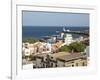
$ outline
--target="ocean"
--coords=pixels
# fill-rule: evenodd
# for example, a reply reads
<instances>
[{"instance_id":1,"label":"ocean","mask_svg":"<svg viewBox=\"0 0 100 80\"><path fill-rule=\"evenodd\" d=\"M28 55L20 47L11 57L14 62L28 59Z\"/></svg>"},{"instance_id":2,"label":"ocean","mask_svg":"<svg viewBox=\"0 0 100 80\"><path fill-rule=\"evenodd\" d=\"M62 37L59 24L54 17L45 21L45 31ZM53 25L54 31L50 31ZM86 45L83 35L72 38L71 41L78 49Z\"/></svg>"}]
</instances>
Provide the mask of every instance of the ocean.
<instances>
[{"instance_id":1,"label":"ocean","mask_svg":"<svg viewBox=\"0 0 100 80\"><path fill-rule=\"evenodd\" d=\"M41 38L45 36L51 36L57 34L57 31L63 31L63 28L65 28L67 31L69 29L71 31L80 31L84 32L85 31L89 31L89 27L55 27L56 26L52 27L48 26L50 27L36 26L23 26L22 29L22 36L23 40L25 38L31 38L29 37L34 38ZM79 35L73 35L73 37L79 37Z\"/></svg>"}]
</instances>

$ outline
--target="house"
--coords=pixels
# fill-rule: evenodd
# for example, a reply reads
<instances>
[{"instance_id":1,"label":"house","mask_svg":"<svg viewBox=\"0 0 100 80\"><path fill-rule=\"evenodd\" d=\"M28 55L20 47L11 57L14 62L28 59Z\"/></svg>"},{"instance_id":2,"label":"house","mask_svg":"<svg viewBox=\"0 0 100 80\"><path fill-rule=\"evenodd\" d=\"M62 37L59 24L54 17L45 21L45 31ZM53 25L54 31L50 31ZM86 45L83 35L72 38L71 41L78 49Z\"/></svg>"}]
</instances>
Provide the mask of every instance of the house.
<instances>
[{"instance_id":1,"label":"house","mask_svg":"<svg viewBox=\"0 0 100 80\"><path fill-rule=\"evenodd\" d=\"M59 52L57 53L51 54L47 54L49 55L50 63L49 61L50 67L58 67L58 57L68 55L71 53L63 52Z\"/></svg>"},{"instance_id":2,"label":"house","mask_svg":"<svg viewBox=\"0 0 100 80\"><path fill-rule=\"evenodd\" d=\"M65 44L69 45L70 44L73 42L72 34L70 34L66 33L64 39Z\"/></svg>"},{"instance_id":3,"label":"house","mask_svg":"<svg viewBox=\"0 0 100 80\"><path fill-rule=\"evenodd\" d=\"M54 57L52 57L52 56L57 56L57 55L54 54L47 54L48 53L38 54L38 55L34 56L34 61L33 62L35 65L36 68L49 68L49 67L57 67L57 60L56 57L54 58ZM58 56L60 56L60 52ZM53 55L51 56L51 55ZM63 54L63 53L62 54Z\"/></svg>"},{"instance_id":4,"label":"house","mask_svg":"<svg viewBox=\"0 0 100 80\"><path fill-rule=\"evenodd\" d=\"M25 56L30 56L31 54L30 53L30 49L28 48L24 48L23 46L22 55Z\"/></svg>"},{"instance_id":5,"label":"house","mask_svg":"<svg viewBox=\"0 0 100 80\"><path fill-rule=\"evenodd\" d=\"M25 56L29 56L33 54L35 49L34 48L34 44L31 44L27 42L28 43L23 43L22 46L22 55Z\"/></svg>"},{"instance_id":6,"label":"house","mask_svg":"<svg viewBox=\"0 0 100 80\"><path fill-rule=\"evenodd\" d=\"M68 67L81 66L87 66L87 56L82 54L76 53L74 54L62 56L57 59L57 67Z\"/></svg>"},{"instance_id":7,"label":"house","mask_svg":"<svg viewBox=\"0 0 100 80\"><path fill-rule=\"evenodd\" d=\"M82 66L87 66L87 55L82 54L78 53L70 54L72 53L64 52L60 52L58 53L50 54L44 53L46 54L40 54L35 56L35 58L34 63L36 68L46 68L61 67L67 67Z\"/></svg>"},{"instance_id":8,"label":"house","mask_svg":"<svg viewBox=\"0 0 100 80\"><path fill-rule=\"evenodd\" d=\"M34 55L34 59L33 64L36 64L32 67L40 68L44 68L48 66L47 63L47 54L45 53L43 54L39 54L35 56Z\"/></svg>"}]
</instances>

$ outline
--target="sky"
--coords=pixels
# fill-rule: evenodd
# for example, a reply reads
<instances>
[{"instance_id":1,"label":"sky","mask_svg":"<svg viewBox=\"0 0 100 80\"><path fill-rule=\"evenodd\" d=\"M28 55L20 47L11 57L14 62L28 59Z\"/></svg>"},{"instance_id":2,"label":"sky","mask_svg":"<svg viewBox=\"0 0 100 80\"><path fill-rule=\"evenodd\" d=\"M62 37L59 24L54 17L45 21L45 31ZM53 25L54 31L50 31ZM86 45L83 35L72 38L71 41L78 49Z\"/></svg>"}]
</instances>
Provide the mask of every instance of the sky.
<instances>
[{"instance_id":1,"label":"sky","mask_svg":"<svg viewBox=\"0 0 100 80\"><path fill-rule=\"evenodd\" d=\"M69 13L65 12L67 13L63 12L64 13L60 12L46 12L32 11L23 11L22 14L22 25L25 26L34 26L32 27L37 26L70 26L68 27L80 26L84 27L85 26L89 26L89 14L87 13Z\"/></svg>"}]
</instances>

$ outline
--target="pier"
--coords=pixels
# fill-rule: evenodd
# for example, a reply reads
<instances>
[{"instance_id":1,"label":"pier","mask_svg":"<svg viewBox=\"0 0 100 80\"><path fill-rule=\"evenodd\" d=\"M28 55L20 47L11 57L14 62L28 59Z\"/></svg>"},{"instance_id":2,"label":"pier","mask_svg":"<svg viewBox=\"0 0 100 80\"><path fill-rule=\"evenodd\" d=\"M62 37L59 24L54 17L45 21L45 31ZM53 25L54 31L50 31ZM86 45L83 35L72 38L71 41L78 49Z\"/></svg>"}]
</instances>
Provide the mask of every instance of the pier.
<instances>
[{"instance_id":1,"label":"pier","mask_svg":"<svg viewBox=\"0 0 100 80\"><path fill-rule=\"evenodd\" d=\"M84 35L89 36L89 32L85 32L77 31L66 31L68 30L60 32L58 33L66 33L73 34Z\"/></svg>"}]
</instances>

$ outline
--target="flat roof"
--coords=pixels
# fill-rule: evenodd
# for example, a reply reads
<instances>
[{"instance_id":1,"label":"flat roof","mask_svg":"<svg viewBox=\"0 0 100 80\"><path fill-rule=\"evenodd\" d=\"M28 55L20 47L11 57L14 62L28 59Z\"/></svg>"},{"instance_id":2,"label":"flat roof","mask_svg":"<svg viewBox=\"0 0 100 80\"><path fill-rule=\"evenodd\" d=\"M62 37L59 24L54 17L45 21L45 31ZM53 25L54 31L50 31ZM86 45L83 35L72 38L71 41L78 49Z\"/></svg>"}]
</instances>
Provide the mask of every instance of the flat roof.
<instances>
[{"instance_id":1,"label":"flat roof","mask_svg":"<svg viewBox=\"0 0 100 80\"><path fill-rule=\"evenodd\" d=\"M47 53L43 53L35 55L35 57L44 57L48 55Z\"/></svg>"},{"instance_id":2,"label":"flat roof","mask_svg":"<svg viewBox=\"0 0 100 80\"><path fill-rule=\"evenodd\" d=\"M61 56L57 59L64 61L68 61L81 58L86 58L88 56L78 53L73 53L73 54Z\"/></svg>"},{"instance_id":3,"label":"flat roof","mask_svg":"<svg viewBox=\"0 0 100 80\"><path fill-rule=\"evenodd\" d=\"M49 54L49 55L53 57L57 58L61 56L70 55L70 53L66 52L57 52L59 53Z\"/></svg>"}]
</instances>

